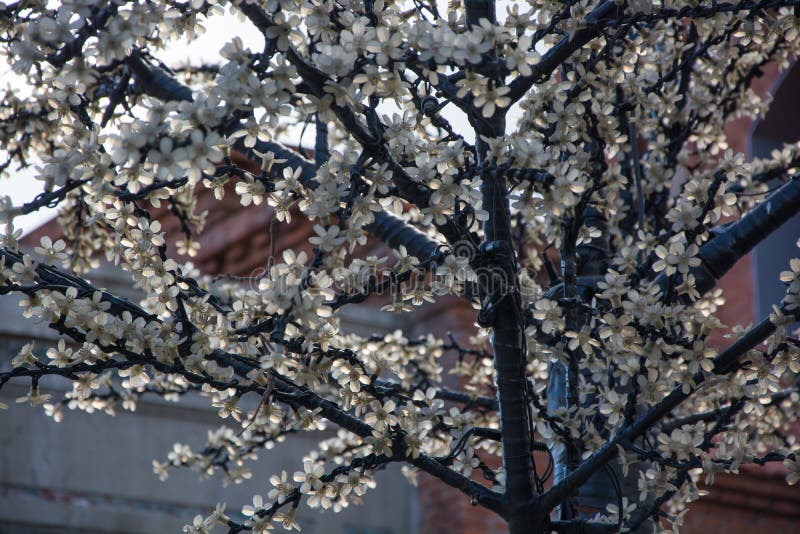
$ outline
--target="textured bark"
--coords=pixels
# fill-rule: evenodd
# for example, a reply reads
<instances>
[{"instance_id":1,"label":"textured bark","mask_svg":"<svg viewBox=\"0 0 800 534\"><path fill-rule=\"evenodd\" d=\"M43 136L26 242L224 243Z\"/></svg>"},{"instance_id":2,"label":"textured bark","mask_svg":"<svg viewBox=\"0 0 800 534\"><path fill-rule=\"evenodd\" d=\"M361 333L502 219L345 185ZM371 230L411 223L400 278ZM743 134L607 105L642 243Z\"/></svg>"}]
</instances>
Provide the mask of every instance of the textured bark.
<instances>
[{"instance_id":1,"label":"textured bark","mask_svg":"<svg viewBox=\"0 0 800 534\"><path fill-rule=\"evenodd\" d=\"M495 263L498 267L493 278L506 286L493 288L503 292L496 304L491 325L493 329L491 341L493 350L503 450L503 464L506 476L506 496L510 529L513 534L532 532L531 502L534 496L534 475L531 448L531 426L528 399L526 393L526 353L520 296L515 273L511 233L507 183L504 176L495 174L484 177L481 187L484 208L490 213L484 228L485 234L490 242L500 248L502 254Z\"/></svg>"},{"instance_id":2,"label":"textured bark","mask_svg":"<svg viewBox=\"0 0 800 534\"><path fill-rule=\"evenodd\" d=\"M502 458L506 481L505 501L508 524L511 534L525 534L543 531L547 515L534 513L535 496L534 473L532 454L532 425L530 417L530 403L527 393L527 361L520 293L516 275L517 267L512 238L507 178L497 171L482 175L481 188L482 206L490 214L484 225L484 238L493 287L484 296L484 310L490 313L491 338L502 442ZM477 134L476 145L479 165L487 164L491 157L489 148L480 136L495 137L503 135L505 128L505 118L499 111L486 121L473 111L468 117ZM495 20L495 0L466 0L465 5L467 26L477 25L481 19Z\"/></svg>"}]
</instances>

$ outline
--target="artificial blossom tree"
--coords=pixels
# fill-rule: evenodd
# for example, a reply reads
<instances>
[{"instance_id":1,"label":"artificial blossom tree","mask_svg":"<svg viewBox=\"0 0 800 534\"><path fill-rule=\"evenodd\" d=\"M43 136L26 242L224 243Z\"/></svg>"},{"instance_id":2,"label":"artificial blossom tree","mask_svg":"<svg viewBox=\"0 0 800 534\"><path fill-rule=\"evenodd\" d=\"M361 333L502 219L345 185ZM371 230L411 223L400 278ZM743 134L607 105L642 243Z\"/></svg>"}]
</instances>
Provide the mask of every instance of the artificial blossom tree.
<instances>
[{"instance_id":1,"label":"artificial blossom tree","mask_svg":"<svg viewBox=\"0 0 800 534\"><path fill-rule=\"evenodd\" d=\"M205 396L230 426L212 435L202 451L178 448L155 469L160 476L185 465L206 474L222 469L235 481L262 449L297 432L336 428L304 462L270 478L271 489L242 508L243 520L221 508L185 530L263 531L274 526L294 529L297 506L339 508L373 488L375 471L399 463L410 478L423 471L506 520L512 533L652 531L678 524L700 481L749 463L784 462L790 484L800 478L800 458L785 431L800 408L796 377L800 344L788 328L800 315L800 259L785 267L786 296L754 327L723 325L716 315L724 296L714 285L724 273L800 208L800 146L789 146L751 164L728 148L722 127L733 118L763 116L769 106L750 87L767 64L788 67L799 44L797 0L689 1L531 1L498 9L493 1L275 0L260 1L84 0L19 0L0 8L1 50L19 83L3 93L0 132L4 174L33 166L43 192L25 205L0 196L0 218L8 225L0 247L0 294L23 294L24 315L43 319L66 340L37 356L30 345L1 363L0 387L14 380L31 384L23 402L42 405L57 420L69 409L133 409L141 395ZM310 219L312 254L263 250L267 270L249 285L210 277L173 258L151 208L165 204L181 224L180 257L192 257L202 244L204 213L196 209L197 195L206 188L273 212L277 226L296 216ZM337 311L383 294L385 309L404 314L432 299L459 298L473 304L479 329L471 347L431 336L415 339L381 331L368 338L342 333ZM221 49L221 61L191 65L163 65L156 56L175 39L214 30L213 17L227 7L263 34L263 46L251 50L236 36ZM14 217L58 204L63 232L30 251L20 249ZM127 272L145 296L133 303L96 288L82 276L103 256ZM305 150L285 141L287 127L304 124L316 132L314 146ZM38 386L50 374L73 382L73 391L53 399ZM388 258L365 257L366 240L385 243ZM534 464L534 450L552 455L553 470ZM709 340L723 330L730 344L716 351ZM237 403L248 396L259 401L255 410L243 411Z\"/></svg>"}]
</instances>

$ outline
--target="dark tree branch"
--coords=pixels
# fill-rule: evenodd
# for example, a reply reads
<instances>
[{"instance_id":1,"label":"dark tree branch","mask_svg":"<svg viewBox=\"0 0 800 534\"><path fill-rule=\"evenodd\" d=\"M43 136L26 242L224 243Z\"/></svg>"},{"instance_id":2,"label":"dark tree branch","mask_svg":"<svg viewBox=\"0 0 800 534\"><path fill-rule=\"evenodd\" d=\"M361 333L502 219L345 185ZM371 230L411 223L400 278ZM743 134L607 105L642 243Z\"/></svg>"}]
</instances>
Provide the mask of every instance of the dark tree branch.
<instances>
[{"instance_id":1,"label":"dark tree branch","mask_svg":"<svg viewBox=\"0 0 800 534\"><path fill-rule=\"evenodd\" d=\"M431 260L440 245L400 219L383 211L374 212L374 222L366 226L366 230L395 249L402 245L406 247L408 253L425 263ZM280 175L283 168L302 169L299 179L301 183L312 190L318 186L316 180L317 166L297 153L277 143L258 140L255 146L248 149L240 137L233 146L257 163L261 159L255 152L272 152L276 159L287 160L282 164L274 164L272 175ZM136 81L145 92L158 99L191 101L193 98L190 90L158 68L145 64L138 55L134 55L131 60ZM228 134L236 131L237 125L228 128ZM325 131L321 128L320 135Z\"/></svg>"},{"instance_id":2,"label":"dark tree branch","mask_svg":"<svg viewBox=\"0 0 800 534\"><path fill-rule=\"evenodd\" d=\"M617 9L616 5L613 1L605 0L599 5L586 17L584 27L574 32L572 36L565 37L545 53L537 64L532 67L532 74L528 76L520 76L509 84L510 91L508 95L513 103L523 97L534 84L548 77L565 61L575 52L600 34L600 28L594 23L609 16Z\"/></svg>"},{"instance_id":3,"label":"dark tree branch","mask_svg":"<svg viewBox=\"0 0 800 534\"><path fill-rule=\"evenodd\" d=\"M338 426L364 439L373 435L374 428L340 408L337 404L321 397L307 388L298 385L276 372L270 371L275 380L274 389L279 399L294 404L300 405L310 410L319 409L322 416ZM504 503L499 495L483 486L447 468L425 454L420 454L415 458L399 457L394 460L408 462L467 494L475 502L504 517ZM135 317L142 317L148 320L160 322L158 318L125 300L96 288L81 278L64 273L53 267L38 264L35 271L41 281L62 291L70 287L78 288L80 297L89 297L99 291L102 301L112 304L111 311L116 314L128 311ZM236 355L217 350L205 357L225 367L231 367L236 374L244 378L261 369L257 361L246 361ZM104 352L120 354L135 363L147 363L164 372L173 371L180 368L161 363L152 356L136 354L119 345L109 346L98 345ZM0 247L0 258L5 259L8 266L23 262L21 254ZM181 369L180 373L193 383L206 382L224 389L228 386ZM90 371L95 367L78 364L72 371L53 368L54 372L48 372L49 368L40 369L41 374L59 374ZM86 336L75 329L54 325L60 331L79 341L84 341ZM13 371L8 375L0 375L0 386L14 376L35 376L36 371L28 372L24 371ZM108 368L125 368L125 362L108 363ZM251 390L264 393L262 386L252 386Z\"/></svg>"},{"instance_id":4,"label":"dark tree branch","mask_svg":"<svg viewBox=\"0 0 800 534\"><path fill-rule=\"evenodd\" d=\"M700 247L699 256L703 263L691 271L696 281L696 290L702 295L714 287L719 279L735 265L739 260L784 223L800 211L800 178L794 177L738 221L711 231L714 237ZM661 287L666 287L668 277L663 273L653 282Z\"/></svg>"},{"instance_id":5,"label":"dark tree branch","mask_svg":"<svg viewBox=\"0 0 800 534\"><path fill-rule=\"evenodd\" d=\"M683 384L676 386L667 397L654 406L630 425L624 427L599 450L583 462L576 470L550 489L543 497L546 509L555 506L578 488L619 453L618 445L625 447L644 434L700 388L706 380L706 375L700 372L692 376L693 387L686 390ZM740 370L742 357L776 331L776 325L767 317L714 359L714 374L724 375Z\"/></svg>"},{"instance_id":6,"label":"dark tree branch","mask_svg":"<svg viewBox=\"0 0 800 534\"><path fill-rule=\"evenodd\" d=\"M361 122L351 108L331 103L331 108L343 126L373 159L379 162L387 164L392 173L393 179L403 198L422 208L428 207L432 190L415 182L408 173L390 154L382 138L376 137L377 132L371 132L369 126ZM289 61L295 68L313 95L320 99L325 96L324 86L328 80L325 74L306 62L294 48L290 46L285 53ZM266 35L273 24L269 16L260 8L254 4L245 3L238 7L260 31ZM451 219L445 223L435 225L450 243L460 242L467 234Z\"/></svg>"}]
</instances>

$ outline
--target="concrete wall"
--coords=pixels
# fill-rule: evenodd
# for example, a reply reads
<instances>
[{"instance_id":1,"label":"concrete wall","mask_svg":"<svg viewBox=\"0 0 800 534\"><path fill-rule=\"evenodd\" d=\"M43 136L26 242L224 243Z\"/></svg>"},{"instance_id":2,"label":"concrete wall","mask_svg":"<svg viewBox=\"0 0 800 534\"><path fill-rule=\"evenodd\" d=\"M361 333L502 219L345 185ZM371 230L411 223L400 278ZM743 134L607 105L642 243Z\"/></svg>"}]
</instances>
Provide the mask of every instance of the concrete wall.
<instances>
[{"instance_id":1,"label":"concrete wall","mask_svg":"<svg viewBox=\"0 0 800 534\"><path fill-rule=\"evenodd\" d=\"M39 408L13 402L15 398L28 392L29 381L21 379L9 383L0 390L0 401L9 405L9 410L0 410L0 534L89 533L176 533L198 513L207 514L217 502L226 502L228 513L237 513L257 493L267 495L270 474L302 469L301 457L317 442L312 435L290 438L270 451L262 451L258 461L252 463L253 478L245 484L223 487L221 476L205 480L187 469L172 470L168 480L161 483L152 471L152 459L163 461L175 442L185 443L197 450L204 445L207 431L222 424L207 401L199 397L182 399L179 405L154 397L144 398L134 413L119 410L115 417L66 410L62 423L56 423ZM352 505L339 514L300 507L297 516L306 534L404 534L416 532L416 492L400 473L398 465L378 474L378 488L365 495L363 507ZM55 338L47 327L22 318L14 298L4 297L0 301L0 369L8 369L10 359L29 338L41 339L43 348ZM350 329L364 331L409 327L396 322L391 314L353 312L349 318ZM134 295L114 269L104 268L94 276L95 283L117 294ZM66 380L42 381L42 392L70 388Z\"/></svg>"}]
</instances>

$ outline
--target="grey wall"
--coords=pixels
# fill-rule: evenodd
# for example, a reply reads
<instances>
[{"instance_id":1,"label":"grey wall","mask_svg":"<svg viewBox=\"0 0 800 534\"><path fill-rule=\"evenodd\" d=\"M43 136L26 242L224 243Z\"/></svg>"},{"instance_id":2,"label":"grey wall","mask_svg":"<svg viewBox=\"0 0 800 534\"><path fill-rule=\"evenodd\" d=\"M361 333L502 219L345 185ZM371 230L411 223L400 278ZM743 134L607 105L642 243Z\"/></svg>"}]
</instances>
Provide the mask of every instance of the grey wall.
<instances>
[{"instance_id":1,"label":"grey wall","mask_svg":"<svg viewBox=\"0 0 800 534\"><path fill-rule=\"evenodd\" d=\"M0 410L0 534L105 533L175 533L197 513L207 514L217 502L227 502L227 512L237 512L257 493L265 495L271 487L267 478L283 469L292 472L302 468L301 457L315 445L313 437L293 437L269 451L261 451L258 460L250 465L254 477L246 484L223 487L220 476L205 480L189 470L172 470L169 479L161 483L152 471L152 459L163 461L175 442L187 443L196 450L204 445L207 431L222 424L207 401L198 397L183 399L179 405L153 397L141 401L135 413L120 410L115 417L66 410L61 424L44 415L42 408L13 402L28 391L29 382L23 380L7 384L0 392L0 401L9 405L9 410ZM378 474L378 488L365 495L363 507L353 505L338 514L300 507L297 515L305 534L408 534L416 531L416 491L400 473L398 465ZM23 319L13 298L3 297L0 303L0 369L8 369L10 359L29 338L43 339L42 346L54 338L47 326ZM348 320L351 330L368 331L409 327L390 314L352 312ZM118 293L128 293L121 278L111 269L105 268L95 275L96 283ZM43 383L42 390L68 388L68 384L59 381Z\"/></svg>"}]
</instances>

